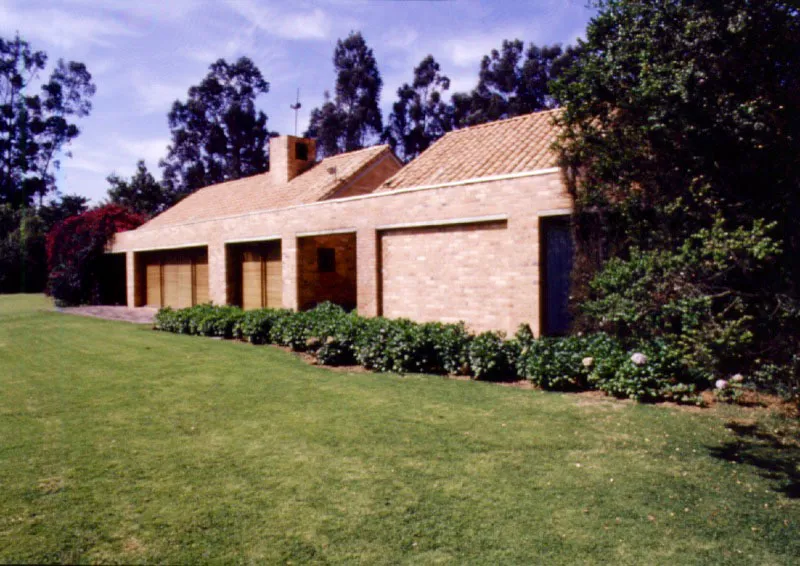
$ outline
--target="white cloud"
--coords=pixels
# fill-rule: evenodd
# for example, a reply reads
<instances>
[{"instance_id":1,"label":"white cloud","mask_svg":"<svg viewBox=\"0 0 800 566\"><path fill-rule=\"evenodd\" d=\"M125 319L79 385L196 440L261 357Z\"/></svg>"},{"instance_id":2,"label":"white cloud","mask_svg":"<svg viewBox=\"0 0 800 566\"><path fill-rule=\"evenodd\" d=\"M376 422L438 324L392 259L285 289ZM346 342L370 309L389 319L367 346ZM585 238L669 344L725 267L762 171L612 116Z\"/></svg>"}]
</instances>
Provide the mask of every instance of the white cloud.
<instances>
[{"instance_id":1,"label":"white cloud","mask_svg":"<svg viewBox=\"0 0 800 566\"><path fill-rule=\"evenodd\" d=\"M15 10L6 5L0 5L0 30L7 33L13 33L17 31L27 39L35 39L62 48L68 49L84 44L107 46L111 45L113 39L119 36L133 36L137 33L132 29L119 23L115 20L74 13L54 8L40 9L23 9Z\"/></svg>"},{"instance_id":2,"label":"white cloud","mask_svg":"<svg viewBox=\"0 0 800 566\"><path fill-rule=\"evenodd\" d=\"M413 28L406 27L404 28L391 28L382 38L382 42L383 46L394 49L402 50L406 50L413 47L417 44L419 37L419 33Z\"/></svg>"},{"instance_id":3,"label":"white cloud","mask_svg":"<svg viewBox=\"0 0 800 566\"><path fill-rule=\"evenodd\" d=\"M129 76L133 89L134 104L142 114L159 113L166 114L175 100L186 98L188 89L192 81L188 79L181 81L174 80L168 81L159 80L147 75L139 70L134 70Z\"/></svg>"},{"instance_id":4,"label":"white cloud","mask_svg":"<svg viewBox=\"0 0 800 566\"><path fill-rule=\"evenodd\" d=\"M251 25L268 34L285 39L296 40L319 40L328 38L331 32L332 24L330 17L322 10L317 7L306 12L288 12L279 10L275 5L271 6L250 0L229 0L228 5L235 12L248 21Z\"/></svg>"}]
</instances>

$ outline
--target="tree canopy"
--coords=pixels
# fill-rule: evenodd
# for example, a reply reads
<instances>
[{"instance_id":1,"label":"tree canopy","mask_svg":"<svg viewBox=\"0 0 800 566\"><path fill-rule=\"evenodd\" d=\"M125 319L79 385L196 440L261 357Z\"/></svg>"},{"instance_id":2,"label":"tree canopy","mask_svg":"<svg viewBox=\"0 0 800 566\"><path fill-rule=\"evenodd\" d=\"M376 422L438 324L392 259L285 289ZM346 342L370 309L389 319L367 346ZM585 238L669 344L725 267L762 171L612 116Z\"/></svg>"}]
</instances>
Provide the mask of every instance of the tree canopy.
<instances>
[{"instance_id":1,"label":"tree canopy","mask_svg":"<svg viewBox=\"0 0 800 566\"><path fill-rule=\"evenodd\" d=\"M452 113L442 94L449 89L450 79L441 73L439 63L429 54L414 70L414 78L411 84L405 83L397 91L398 100L394 103L383 137L404 161L410 161L430 146L430 144L452 128Z\"/></svg>"},{"instance_id":2,"label":"tree canopy","mask_svg":"<svg viewBox=\"0 0 800 566\"><path fill-rule=\"evenodd\" d=\"M455 93L452 101L455 125L462 127L512 117L555 107L557 103L551 93L551 81L563 75L579 52L578 48L570 47L563 49L560 45L544 46L540 47L531 43L526 51L523 40L503 40L501 48L493 50L481 60L478 85L469 93Z\"/></svg>"},{"instance_id":3,"label":"tree canopy","mask_svg":"<svg viewBox=\"0 0 800 566\"><path fill-rule=\"evenodd\" d=\"M208 73L201 83L190 88L186 102L175 101L168 115L168 120L172 138L166 158L159 165L164 168L164 184L178 195L185 195L205 186L265 172L268 168L268 140L271 134L267 128L267 115L256 108L255 102L258 96L269 92L269 85L253 61L246 57L242 57L232 64L222 59L212 64Z\"/></svg>"},{"instance_id":4,"label":"tree canopy","mask_svg":"<svg viewBox=\"0 0 800 566\"><path fill-rule=\"evenodd\" d=\"M379 138L383 130L382 116L379 104L383 82L372 49L368 47L364 38L360 32L352 32L343 40L338 40L333 57L334 68L337 74L333 101L327 92L322 107L313 109L310 116L309 127L304 136L317 139L317 151L321 157L360 149Z\"/></svg>"},{"instance_id":5,"label":"tree canopy","mask_svg":"<svg viewBox=\"0 0 800 566\"><path fill-rule=\"evenodd\" d=\"M40 204L48 193L56 189L53 171L59 167L59 154L80 132L73 119L88 116L91 109L91 98L97 90L84 63L58 60L48 78L42 82L40 74L46 67L48 58L45 52L33 50L29 44L18 36L10 40L0 38L0 203L8 203L14 206L26 206L32 204L37 196Z\"/></svg>"},{"instance_id":6,"label":"tree canopy","mask_svg":"<svg viewBox=\"0 0 800 566\"><path fill-rule=\"evenodd\" d=\"M577 249L574 296L579 302L594 301L608 309L638 309L637 302L607 301L603 297L629 297L620 273L636 271L616 261L605 267L602 285L590 283L607 257L633 262L660 257L697 240L697 234L716 234L719 242L737 239L736 250L755 244L757 226L778 244L774 253L759 255L760 266L734 278L730 269L709 270L699 264L691 287L714 290L702 296L703 308L728 319L728 332L753 339L745 357L753 361L774 355L788 364L799 335L798 284L800 273L800 107L800 12L795 1L703 0L600 0L577 59L555 86L555 97L566 108L560 119L563 130L559 145L569 189L576 199L574 220ZM692 305L687 296L671 307L663 293L647 297L662 309L684 308L683 318L694 317L700 304ZM736 261L721 244L709 251L709 258ZM674 275L685 278L689 271L685 266ZM600 322L616 314L605 310ZM734 308L725 306L736 296ZM735 311L741 324L730 318Z\"/></svg>"},{"instance_id":7,"label":"tree canopy","mask_svg":"<svg viewBox=\"0 0 800 566\"><path fill-rule=\"evenodd\" d=\"M116 174L111 174L106 178L109 184L108 193L109 202L115 204L126 207L135 212L149 218L161 212L171 205L174 199L173 194L166 189L163 184L159 183L148 170L144 161L139 159L136 171L129 181Z\"/></svg>"}]
</instances>

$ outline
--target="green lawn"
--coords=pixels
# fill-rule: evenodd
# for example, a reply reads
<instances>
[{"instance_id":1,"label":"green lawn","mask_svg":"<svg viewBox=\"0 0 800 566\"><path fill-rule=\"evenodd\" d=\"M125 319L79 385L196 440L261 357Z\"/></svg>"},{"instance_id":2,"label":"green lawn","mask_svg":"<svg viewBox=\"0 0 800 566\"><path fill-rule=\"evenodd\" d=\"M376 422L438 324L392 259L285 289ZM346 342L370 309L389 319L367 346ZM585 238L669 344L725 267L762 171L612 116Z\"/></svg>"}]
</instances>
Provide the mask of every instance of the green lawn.
<instances>
[{"instance_id":1,"label":"green lawn","mask_svg":"<svg viewBox=\"0 0 800 566\"><path fill-rule=\"evenodd\" d=\"M800 555L800 502L797 445L780 446L774 434L792 424L761 415L756 427L731 426L731 419L754 419L756 412L733 408L697 412L518 389L436 377L341 373L312 367L275 348L154 332L146 327L55 313L40 296L0 296L0 562L211 562L531 564L796 564Z\"/></svg>"}]
</instances>

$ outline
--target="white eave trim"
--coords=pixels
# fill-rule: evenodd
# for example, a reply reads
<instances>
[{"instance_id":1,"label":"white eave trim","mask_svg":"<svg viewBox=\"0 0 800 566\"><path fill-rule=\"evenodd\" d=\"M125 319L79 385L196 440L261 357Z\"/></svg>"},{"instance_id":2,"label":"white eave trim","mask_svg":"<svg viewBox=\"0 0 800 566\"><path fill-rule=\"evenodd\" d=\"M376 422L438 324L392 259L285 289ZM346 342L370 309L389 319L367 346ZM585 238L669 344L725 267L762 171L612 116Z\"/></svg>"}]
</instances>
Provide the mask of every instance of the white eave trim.
<instances>
[{"instance_id":1,"label":"white eave trim","mask_svg":"<svg viewBox=\"0 0 800 566\"><path fill-rule=\"evenodd\" d=\"M208 242L198 242L194 243L191 243L175 245L155 246L152 246L140 248L134 248L126 251L136 252L161 251L165 250L180 249L194 248L201 247L208 247Z\"/></svg>"},{"instance_id":2,"label":"white eave trim","mask_svg":"<svg viewBox=\"0 0 800 566\"><path fill-rule=\"evenodd\" d=\"M224 244L237 244L241 243L264 242L280 240L282 235L278 234L276 235L272 235L252 237L230 240L224 241Z\"/></svg>"},{"instance_id":3,"label":"white eave trim","mask_svg":"<svg viewBox=\"0 0 800 566\"><path fill-rule=\"evenodd\" d=\"M447 226L471 224L488 223L507 221L509 217L506 214L493 215L476 217L465 217L432 221L423 221L377 226L376 231L383 231L416 228L441 227Z\"/></svg>"},{"instance_id":4,"label":"white eave trim","mask_svg":"<svg viewBox=\"0 0 800 566\"><path fill-rule=\"evenodd\" d=\"M323 200L280 208L254 210L238 214L201 219L174 224L168 224L145 229L146 225L130 232L134 233L141 229L140 233L183 226L241 218L268 213L273 213L324 205L329 205L367 199L387 197L400 194L490 182L553 174L561 171L560 167L552 167L524 172L475 178L447 183L420 186L375 192L361 195Z\"/></svg>"},{"instance_id":5,"label":"white eave trim","mask_svg":"<svg viewBox=\"0 0 800 566\"><path fill-rule=\"evenodd\" d=\"M356 228L343 228L341 229L337 229L317 231L305 232L297 232L295 236L299 238L302 237L323 236L326 235L349 234L358 232Z\"/></svg>"},{"instance_id":6,"label":"white eave trim","mask_svg":"<svg viewBox=\"0 0 800 566\"><path fill-rule=\"evenodd\" d=\"M543 217L559 216L570 215L573 213L572 209L566 208L559 209L554 209L538 211L536 216Z\"/></svg>"}]
</instances>

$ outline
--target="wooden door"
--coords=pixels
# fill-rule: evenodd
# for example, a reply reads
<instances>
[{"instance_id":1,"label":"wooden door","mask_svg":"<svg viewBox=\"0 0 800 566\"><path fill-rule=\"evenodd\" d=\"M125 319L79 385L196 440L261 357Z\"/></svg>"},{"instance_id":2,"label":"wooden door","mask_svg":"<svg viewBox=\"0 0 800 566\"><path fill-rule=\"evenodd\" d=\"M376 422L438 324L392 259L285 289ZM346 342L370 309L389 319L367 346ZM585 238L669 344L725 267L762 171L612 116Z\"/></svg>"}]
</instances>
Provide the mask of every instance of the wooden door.
<instances>
[{"instance_id":1,"label":"wooden door","mask_svg":"<svg viewBox=\"0 0 800 566\"><path fill-rule=\"evenodd\" d=\"M158 258L147 258L145 269L146 274L145 281L146 288L145 297L145 305L152 307L162 307L162 274L161 263Z\"/></svg>"},{"instance_id":2,"label":"wooden door","mask_svg":"<svg viewBox=\"0 0 800 566\"><path fill-rule=\"evenodd\" d=\"M265 258L265 269L264 269L266 289L265 290L265 306L269 308L282 308L282 285L283 287L282 274L281 247L279 242L275 242L268 246Z\"/></svg>"},{"instance_id":3,"label":"wooden door","mask_svg":"<svg viewBox=\"0 0 800 566\"><path fill-rule=\"evenodd\" d=\"M252 309L262 308L264 304L263 264L261 254L253 250L244 250L242 253L241 270L242 292L242 306L245 310Z\"/></svg>"},{"instance_id":4,"label":"wooden door","mask_svg":"<svg viewBox=\"0 0 800 566\"><path fill-rule=\"evenodd\" d=\"M571 321L569 306L570 280L573 263L574 247L568 217L555 217L542 220L543 272L543 305L544 315L542 331L545 335L558 335L568 333Z\"/></svg>"},{"instance_id":5,"label":"wooden door","mask_svg":"<svg viewBox=\"0 0 800 566\"><path fill-rule=\"evenodd\" d=\"M210 302L209 289L209 282L208 259L207 255L203 254L196 258L194 267L195 269L195 304L201 304Z\"/></svg>"}]
</instances>

